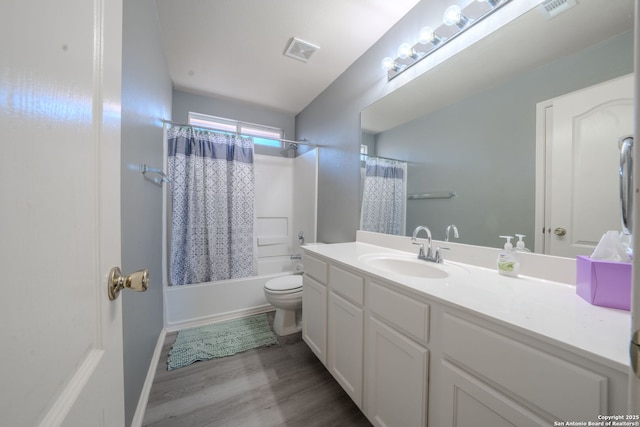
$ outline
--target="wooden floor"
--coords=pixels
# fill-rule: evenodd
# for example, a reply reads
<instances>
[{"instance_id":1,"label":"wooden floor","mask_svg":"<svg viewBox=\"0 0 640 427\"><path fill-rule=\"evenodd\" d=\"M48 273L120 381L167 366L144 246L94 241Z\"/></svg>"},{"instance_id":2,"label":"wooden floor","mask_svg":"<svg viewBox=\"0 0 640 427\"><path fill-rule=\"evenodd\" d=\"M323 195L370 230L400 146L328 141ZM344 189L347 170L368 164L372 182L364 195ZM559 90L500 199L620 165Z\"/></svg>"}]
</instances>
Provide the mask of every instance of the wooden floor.
<instances>
[{"instance_id":1,"label":"wooden floor","mask_svg":"<svg viewBox=\"0 0 640 427\"><path fill-rule=\"evenodd\" d=\"M279 344L252 350L229 357L198 362L172 371L167 371L167 355L178 333L172 333L167 335L152 387L142 426L166 426L177 427L224 426L253 427L286 426L324 427L329 426L371 426L366 418L301 339L301 333L279 338Z\"/></svg>"}]
</instances>

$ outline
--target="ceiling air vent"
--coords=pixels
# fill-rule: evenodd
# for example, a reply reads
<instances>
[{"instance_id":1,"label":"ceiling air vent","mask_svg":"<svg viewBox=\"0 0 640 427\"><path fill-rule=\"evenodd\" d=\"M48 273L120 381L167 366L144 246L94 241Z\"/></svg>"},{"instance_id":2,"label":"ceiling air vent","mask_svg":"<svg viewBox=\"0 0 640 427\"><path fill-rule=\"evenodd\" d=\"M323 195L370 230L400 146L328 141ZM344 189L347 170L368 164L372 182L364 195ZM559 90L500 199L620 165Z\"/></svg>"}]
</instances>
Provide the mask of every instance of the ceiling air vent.
<instances>
[{"instance_id":1,"label":"ceiling air vent","mask_svg":"<svg viewBox=\"0 0 640 427\"><path fill-rule=\"evenodd\" d=\"M573 7L577 5L577 0L546 0L539 6L539 10L545 15L546 19L551 19L555 17Z\"/></svg>"},{"instance_id":2,"label":"ceiling air vent","mask_svg":"<svg viewBox=\"0 0 640 427\"><path fill-rule=\"evenodd\" d=\"M319 49L319 47L294 37L290 42L284 53L287 56L299 60L303 62L307 62L314 52Z\"/></svg>"}]
</instances>

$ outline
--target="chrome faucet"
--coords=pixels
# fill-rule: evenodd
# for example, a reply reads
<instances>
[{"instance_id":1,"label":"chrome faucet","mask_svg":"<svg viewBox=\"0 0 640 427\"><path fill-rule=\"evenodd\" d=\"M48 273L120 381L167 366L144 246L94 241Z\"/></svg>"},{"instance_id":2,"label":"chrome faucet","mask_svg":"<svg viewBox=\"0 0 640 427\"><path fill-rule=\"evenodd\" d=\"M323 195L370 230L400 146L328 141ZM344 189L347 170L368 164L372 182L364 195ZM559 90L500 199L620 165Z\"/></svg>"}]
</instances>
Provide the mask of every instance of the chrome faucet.
<instances>
[{"instance_id":1,"label":"chrome faucet","mask_svg":"<svg viewBox=\"0 0 640 427\"><path fill-rule=\"evenodd\" d=\"M459 233L457 228L453 223L446 228L446 232L445 241L449 242L449 238L451 230L453 230L454 234L453 237L457 239L459 239Z\"/></svg>"},{"instance_id":2,"label":"chrome faucet","mask_svg":"<svg viewBox=\"0 0 640 427\"><path fill-rule=\"evenodd\" d=\"M418 257L420 259L428 261L436 261L432 254L432 236L429 228L423 226L419 226L414 229L413 234L411 240L412 240L412 244L420 246ZM426 231L428 240L427 253L425 254L424 248L424 244L417 241L417 237L420 231Z\"/></svg>"},{"instance_id":3,"label":"chrome faucet","mask_svg":"<svg viewBox=\"0 0 640 427\"><path fill-rule=\"evenodd\" d=\"M424 226L419 226L414 229L413 234L411 239L413 244L421 246L418 255L418 259L439 263L443 262L440 252L441 249L448 249L444 248L437 247L434 253L432 250L432 236L429 228ZM426 255L424 249L424 244L417 241L417 237L420 231L426 231L428 243Z\"/></svg>"}]
</instances>

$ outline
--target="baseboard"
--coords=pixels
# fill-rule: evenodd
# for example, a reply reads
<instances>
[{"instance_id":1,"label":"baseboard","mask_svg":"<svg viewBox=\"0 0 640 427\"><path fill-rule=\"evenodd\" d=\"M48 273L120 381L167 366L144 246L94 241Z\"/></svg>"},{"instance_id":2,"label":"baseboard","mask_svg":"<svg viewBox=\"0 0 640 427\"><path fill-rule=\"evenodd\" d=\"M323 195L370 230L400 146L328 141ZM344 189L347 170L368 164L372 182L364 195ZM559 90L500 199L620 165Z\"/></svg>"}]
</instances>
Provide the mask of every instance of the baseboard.
<instances>
[{"instance_id":1,"label":"baseboard","mask_svg":"<svg viewBox=\"0 0 640 427\"><path fill-rule=\"evenodd\" d=\"M154 351L143 387L139 399L138 404L130 427L141 427L145 413L151 389L155 376L156 371L162 352L167 331L163 328L160 333Z\"/></svg>"},{"instance_id":2,"label":"baseboard","mask_svg":"<svg viewBox=\"0 0 640 427\"><path fill-rule=\"evenodd\" d=\"M170 323L165 326L165 332L174 332L183 329L200 326L217 322L227 320L273 311L276 309L270 304L222 313L214 315L191 319L186 321Z\"/></svg>"}]
</instances>

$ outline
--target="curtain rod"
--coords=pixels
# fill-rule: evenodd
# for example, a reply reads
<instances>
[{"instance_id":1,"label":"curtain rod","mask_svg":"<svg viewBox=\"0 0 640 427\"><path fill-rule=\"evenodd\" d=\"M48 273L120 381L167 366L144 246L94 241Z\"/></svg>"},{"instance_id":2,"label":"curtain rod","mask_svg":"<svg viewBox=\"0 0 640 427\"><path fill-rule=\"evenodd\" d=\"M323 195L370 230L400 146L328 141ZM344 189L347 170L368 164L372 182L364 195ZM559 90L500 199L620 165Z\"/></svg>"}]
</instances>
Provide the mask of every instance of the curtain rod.
<instances>
[{"instance_id":1,"label":"curtain rod","mask_svg":"<svg viewBox=\"0 0 640 427\"><path fill-rule=\"evenodd\" d=\"M194 128L206 129L215 131L220 132L220 130L214 128L203 126L199 126L180 123L168 120L162 119L160 120L165 124ZM318 147L320 146L307 142L306 138L300 141L282 139L274 139L281 142L293 144L299 144L308 146L313 147ZM266 139L272 139L271 137Z\"/></svg>"},{"instance_id":2,"label":"curtain rod","mask_svg":"<svg viewBox=\"0 0 640 427\"><path fill-rule=\"evenodd\" d=\"M411 163L409 161L405 160L398 159L381 156L376 155L372 155L368 154L360 153L360 156L363 156L371 158L378 158L387 160L403 162L407 163Z\"/></svg>"}]
</instances>

